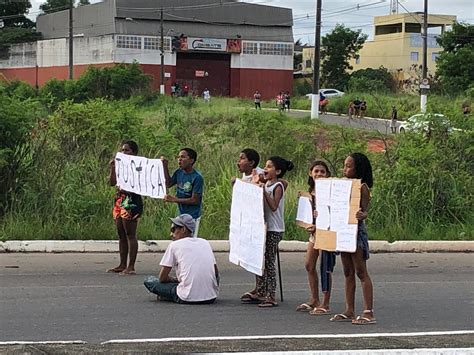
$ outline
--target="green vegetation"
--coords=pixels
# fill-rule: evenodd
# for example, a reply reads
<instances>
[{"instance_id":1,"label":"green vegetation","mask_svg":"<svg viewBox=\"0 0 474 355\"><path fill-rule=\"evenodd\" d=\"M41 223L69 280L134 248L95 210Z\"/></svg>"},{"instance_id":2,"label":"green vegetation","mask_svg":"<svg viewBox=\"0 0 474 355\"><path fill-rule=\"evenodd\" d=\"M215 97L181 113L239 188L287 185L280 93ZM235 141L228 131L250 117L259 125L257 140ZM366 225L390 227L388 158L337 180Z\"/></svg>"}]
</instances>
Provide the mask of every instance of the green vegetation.
<instances>
[{"instance_id":1,"label":"green vegetation","mask_svg":"<svg viewBox=\"0 0 474 355\"><path fill-rule=\"evenodd\" d=\"M213 98L210 104L189 98L154 97L141 84L141 76L130 76L133 65L116 69L125 72L114 81L121 84L126 95L122 96L107 90L99 91L92 83L98 78L112 78L111 69L93 70L77 81L67 82L50 81L39 93L22 83L14 82L0 88L0 239L115 239L115 228L111 217L114 189L107 184L108 163L124 139L134 139L140 144L140 155L151 157L167 156L170 160L170 169L176 168L175 157L181 147L190 146L198 151L197 168L205 177L204 209L201 234L208 239L227 239L231 193L230 178L237 175L236 160L241 149L252 146L261 153L262 159L277 154L292 160L297 168L286 176L290 184L286 196L286 239L306 240L308 235L294 224L297 191L307 189L307 170L311 159L325 158L336 176L340 176L344 159L350 152L359 151L368 153L374 167L375 181L368 224L371 239L397 240L410 239L474 239L472 158L473 137L472 116L457 116L461 102L472 102L472 96L449 101L430 97L431 111L445 113L462 130L447 134L435 130L429 138L414 134L383 136L378 133L324 125L306 118L296 119L269 110L255 111L250 100ZM176 205L145 197L145 212L139 228L139 239L168 239L169 218L177 213ZM343 113L351 96L365 97L369 104L369 115L386 116L394 102L402 115L417 112L418 98L407 96L389 96L348 93L344 98L330 100L334 110L340 107ZM375 139L385 144L385 152L368 152L368 142ZM294 99L293 104L310 103L307 99ZM81 81L91 84L86 92ZM274 107L273 101L263 106ZM134 95L136 86L141 95Z\"/></svg>"}]
</instances>

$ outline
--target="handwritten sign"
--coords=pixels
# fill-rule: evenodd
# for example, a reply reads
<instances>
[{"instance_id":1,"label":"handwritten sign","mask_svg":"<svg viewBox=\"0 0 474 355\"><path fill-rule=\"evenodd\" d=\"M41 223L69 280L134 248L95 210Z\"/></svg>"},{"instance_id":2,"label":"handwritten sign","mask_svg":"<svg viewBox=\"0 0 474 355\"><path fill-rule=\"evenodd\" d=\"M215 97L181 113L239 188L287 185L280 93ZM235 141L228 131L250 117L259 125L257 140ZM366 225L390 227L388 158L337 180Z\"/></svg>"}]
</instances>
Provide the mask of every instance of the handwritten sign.
<instances>
[{"instance_id":1,"label":"handwritten sign","mask_svg":"<svg viewBox=\"0 0 474 355\"><path fill-rule=\"evenodd\" d=\"M161 159L150 159L143 157L131 155L127 155L122 153L117 153L115 159L115 170L117 181L117 185L123 190L145 196L163 199L166 193L166 182L164 174L163 165Z\"/></svg>"},{"instance_id":2,"label":"handwritten sign","mask_svg":"<svg viewBox=\"0 0 474 355\"><path fill-rule=\"evenodd\" d=\"M230 226L229 239L230 246L229 261L259 276L263 275L264 263L265 241L265 228L263 198L263 189L256 185L237 179L234 184L232 197Z\"/></svg>"},{"instance_id":3,"label":"handwritten sign","mask_svg":"<svg viewBox=\"0 0 474 355\"><path fill-rule=\"evenodd\" d=\"M319 249L331 251L349 252L354 253L357 247L357 240L358 222L355 215L359 208L360 204L360 195L361 181L356 179L315 179L316 209L317 213L316 224L316 236L315 249Z\"/></svg>"}]
</instances>

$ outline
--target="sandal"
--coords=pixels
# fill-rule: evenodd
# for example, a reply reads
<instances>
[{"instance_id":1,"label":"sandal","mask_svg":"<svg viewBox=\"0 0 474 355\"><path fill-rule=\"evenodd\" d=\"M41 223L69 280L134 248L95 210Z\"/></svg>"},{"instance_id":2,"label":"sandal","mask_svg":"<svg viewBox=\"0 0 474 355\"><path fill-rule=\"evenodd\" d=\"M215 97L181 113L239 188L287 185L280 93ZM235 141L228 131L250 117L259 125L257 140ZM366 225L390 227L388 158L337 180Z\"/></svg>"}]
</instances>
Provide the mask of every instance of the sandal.
<instances>
[{"instance_id":1,"label":"sandal","mask_svg":"<svg viewBox=\"0 0 474 355\"><path fill-rule=\"evenodd\" d=\"M258 295L258 294L251 292L247 292L243 294L240 299L242 303L261 303L264 299L263 297Z\"/></svg>"},{"instance_id":2,"label":"sandal","mask_svg":"<svg viewBox=\"0 0 474 355\"><path fill-rule=\"evenodd\" d=\"M335 322L352 322L353 318L343 313L338 313L340 314L336 314L329 319L330 321Z\"/></svg>"},{"instance_id":3,"label":"sandal","mask_svg":"<svg viewBox=\"0 0 474 355\"><path fill-rule=\"evenodd\" d=\"M277 307L278 305L278 303L274 300L268 298L263 301L263 302L258 305L258 307L264 308L268 308Z\"/></svg>"},{"instance_id":4,"label":"sandal","mask_svg":"<svg viewBox=\"0 0 474 355\"><path fill-rule=\"evenodd\" d=\"M296 309L297 312L311 312L315 306L310 305L312 304L306 303L302 303L304 304L300 304Z\"/></svg>"},{"instance_id":5,"label":"sandal","mask_svg":"<svg viewBox=\"0 0 474 355\"><path fill-rule=\"evenodd\" d=\"M366 325L375 324L377 323L375 318L373 316L373 310L365 310L361 313L366 314L372 314L372 318L369 318L365 316L357 316L356 319L353 319L352 322L353 325Z\"/></svg>"},{"instance_id":6,"label":"sandal","mask_svg":"<svg viewBox=\"0 0 474 355\"><path fill-rule=\"evenodd\" d=\"M324 315L328 315L330 314L330 310L322 307L317 307L308 313L311 315L317 316Z\"/></svg>"}]
</instances>

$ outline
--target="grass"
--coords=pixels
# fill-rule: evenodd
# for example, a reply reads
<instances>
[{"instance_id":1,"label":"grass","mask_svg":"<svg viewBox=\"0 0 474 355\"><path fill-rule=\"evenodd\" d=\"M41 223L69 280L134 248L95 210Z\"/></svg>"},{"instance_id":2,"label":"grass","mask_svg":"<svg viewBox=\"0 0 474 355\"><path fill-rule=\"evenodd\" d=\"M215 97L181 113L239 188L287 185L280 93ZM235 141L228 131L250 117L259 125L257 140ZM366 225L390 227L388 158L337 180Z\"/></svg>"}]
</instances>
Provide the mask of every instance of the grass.
<instances>
[{"instance_id":1,"label":"grass","mask_svg":"<svg viewBox=\"0 0 474 355\"><path fill-rule=\"evenodd\" d=\"M207 239L227 239L229 222L231 191L230 179L239 174L235 163L242 148L251 147L257 149L262 157L261 166L268 156L278 154L293 161L297 168L285 176L290 185L285 195L285 239L306 241L308 236L303 230L295 225L297 191L307 190L307 168L313 158L325 158L339 177L345 156L354 151L367 152L367 141L374 136L373 132L359 131L341 127L327 126L309 119L296 119L270 111L256 111L251 100L213 98L209 105L200 100L159 98L149 105L143 106L126 103L95 102L61 108L56 115L49 118L49 125L44 131L45 146L32 163L34 168L30 175L19 176L21 183L11 208L0 220L0 240L56 239L61 240L86 239L109 240L117 238L111 215L114 189L107 185L107 163L117 149L119 140L126 138L137 139L143 156L169 158L171 171L176 168L175 156L183 146L193 147L198 153L196 168L203 173L205 184L200 234ZM391 179L402 179L410 171L400 170L401 177L390 172L398 166L386 163L387 153L373 153L370 157L374 166L375 184L368 228L370 239L389 240L473 240L473 212L459 211L458 205L472 206L472 200L458 200L473 183L467 176L459 181L459 195L450 196L455 218L430 211L430 203L406 208L408 199L437 193L431 185L412 190L409 186L399 193ZM169 238L169 218L176 215L178 206L145 197L145 211L138 230L140 240ZM408 136L395 139L388 155L411 158L413 153L403 153L399 140L412 139ZM76 147L69 144L75 139L83 139ZM80 137L74 126L82 123ZM265 102L263 107L272 107L273 102ZM87 122L89 113L93 111L93 119ZM412 164L424 164L422 158ZM54 170L60 161L62 169ZM295 106L301 101L293 99Z\"/></svg>"}]
</instances>

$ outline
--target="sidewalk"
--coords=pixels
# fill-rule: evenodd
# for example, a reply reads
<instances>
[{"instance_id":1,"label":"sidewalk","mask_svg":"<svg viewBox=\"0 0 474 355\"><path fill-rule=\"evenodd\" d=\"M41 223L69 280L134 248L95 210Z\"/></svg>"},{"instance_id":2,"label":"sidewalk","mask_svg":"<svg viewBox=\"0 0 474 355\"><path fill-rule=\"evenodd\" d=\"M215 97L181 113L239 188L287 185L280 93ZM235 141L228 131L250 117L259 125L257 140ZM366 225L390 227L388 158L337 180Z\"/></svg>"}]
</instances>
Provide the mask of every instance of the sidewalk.
<instances>
[{"instance_id":1,"label":"sidewalk","mask_svg":"<svg viewBox=\"0 0 474 355\"><path fill-rule=\"evenodd\" d=\"M113 240L100 241L84 240L62 241L55 241L51 240L43 241L14 241L0 242L0 253L11 252L74 253L114 253L118 251L118 241ZM430 252L474 252L474 241L398 241L391 243L384 241L369 241L370 251L373 253L407 253ZM171 241L169 240L149 240L145 241L139 241L139 252L164 252ZM305 252L307 247L307 243L299 241L282 241L279 245L280 252ZM209 240L210 244L215 252L229 252L229 242L226 240Z\"/></svg>"}]
</instances>

